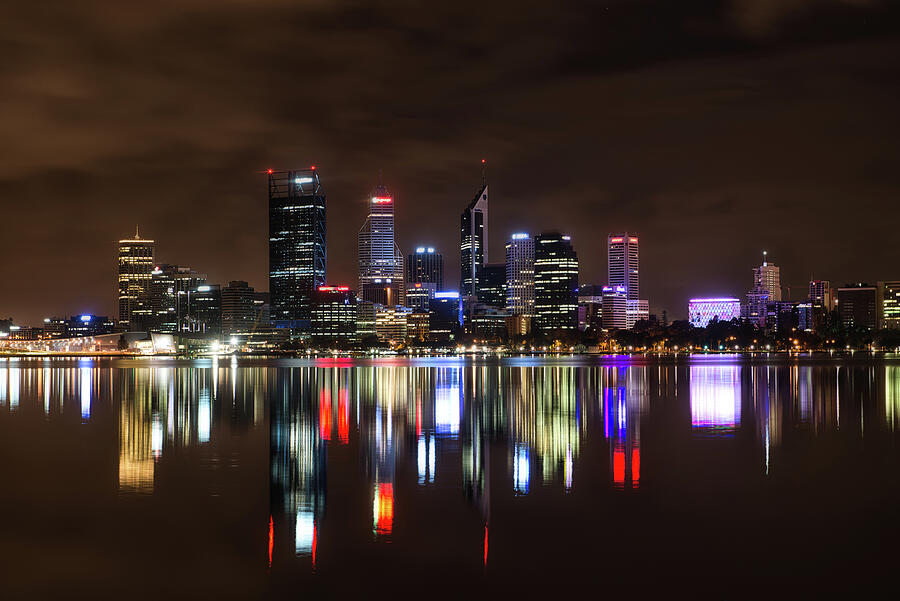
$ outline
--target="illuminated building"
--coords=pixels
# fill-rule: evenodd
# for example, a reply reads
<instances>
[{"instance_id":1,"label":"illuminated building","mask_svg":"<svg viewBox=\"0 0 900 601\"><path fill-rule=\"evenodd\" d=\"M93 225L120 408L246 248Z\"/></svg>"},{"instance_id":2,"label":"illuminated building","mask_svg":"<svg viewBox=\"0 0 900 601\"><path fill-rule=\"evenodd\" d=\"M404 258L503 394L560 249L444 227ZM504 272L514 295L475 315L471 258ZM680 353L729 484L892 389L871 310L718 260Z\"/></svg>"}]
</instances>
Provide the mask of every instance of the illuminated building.
<instances>
[{"instance_id":1,"label":"illuminated building","mask_svg":"<svg viewBox=\"0 0 900 601\"><path fill-rule=\"evenodd\" d=\"M43 322L43 338L61 338L66 337L67 333L66 320L62 318L45 318Z\"/></svg>"},{"instance_id":2,"label":"illuminated building","mask_svg":"<svg viewBox=\"0 0 900 601\"><path fill-rule=\"evenodd\" d=\"M753 269L754 279L754 285L753 289L757 291L769 291L768 297L769 301L782 301L782 292L780 278L780 268L773 264L767 261L767 253L764 251L764 260L761 266Z\"/></svg>"},{"instance_id":3,"label":"illuminated building","mask_svg":"<svg viewBox=\"0 0 900 601\"><path fill-rule=\"evenodd\" d=\"M900 329L900 281L885 281L880 284L882 303L883 327L889 329Z\"/></svg>"},{"instance_id":4,"label":"illuminated building","mask_svg":"<svg viewBox=\"0 0 900 601\"><path fill-rule=\"evenodd\" d=\"M740 319L741 315L740 299L727 297L725 298L697 298L689 300L689 319L691 326L699 328L705 328L713 318L721 322L729 322L734 319Z\"/></svg>"},{"instance_id":5,"label":"illuminated building","mask_svg":"<svg viewBox=\"0 0 900 601\"><path fill-rule=\"evenodd\" d=\"M403 259L395 239L394 216L394 200L383 184L379 184L368 201L369 210L366 220L358 234L359 290L359 296L364 300L383 304L396 305L404 305Z\"/></svg>"},{"instance_id":6,"label":"illuminated building","mask_svg":"<svg viewBox=\"0 0 900 601\"><path fill-rule=\"evenodd\" d=\"M603 328L602 321L602 311L603 287L595 284L584 284L579 287L578 294L578 329L582 331L597 332Z\"/></svg>"},{"instance_id":7,"label":"illuminated building","mask_svg":"<svg viewBox=\"0 0 900 601\"><path fill-rule=\"evenodd\" d=\"M207 283L206 274L200 274L188 267L168 264L159 264L152 270L149 294L149 305L151 316L146 322L146 330L155 332L172 333L191 330L188 323L188 293Z\"/></svg>"},{"instance_id":8,"label":"illuminated building","mask_svg":"<svg viewBox=\"0 0 900 601\"><path fill-rule=\"evenodd\" d=\"M758 327L762 328L765 327L767 315L767 307L769 300L769 291L765 290L750 290L746 296L747 302L742 308L742 318L746 319Z\"/></svg>"},{"instance_id":9,"label":"illuminated building","mask_svg":"<svg viewBox=\"0 0 900 601\"><path fill-rule=\"evenodd\" d=\"M255 290L245 281L232 281L221 290L222 330L225 335L251 332L258 326L255 321L256 311L254 304Z\"/></svg>"},{"instance_id":10,"label":"illuminated building","mask_svg":"<svg viewBox=\"0 0 900 601\"><path fill-rule=\"evenodd\" d=\"M649 301L638 299L626 299L626 328L631 329L639 322L649 320Z\"/></svg>"},{"instance_id":11,"label":"illuminated building","mask_svg":"<svg viewBox=\"0 0 900 601\"><path fill-rule=\"evenodd\" d=\"M315 340L326 341L349 341L356 338L357 315L357 302L356 295L346 286L320 286L314 297L314 302L312 310L311 335Z\"/></svg>"},{"instance_id":12,"label":"illuminated building","mask_svg":"<svg viewBox=\"0 0 900 601\"><path fill-rule=\"evenodd\" d=\"M809 283L809 291L808 302L814 307L820 307L825 309L826 311L831 310L832 304L832 295L830 282L826 280L811 280Z\"/></svg>"},{"instance_id":13,"label":"illuminated building","mask_svg":"<svg viewBox=\"0 0 900 601\"><path fill-rule=\"evenodd\" d=\"M483 171L482 176L482 186L461 214L461 242L460 247L461 269L460 292L467 307L478 300L480 279L482 266L489 260L488 255L488 190Z\"/></svg>"},{"instance_id":14,"label":"illuminated building","mask_svg":"<svg viewBox=\"0 0 900 601\"><path fill-rule=\"evenodd\" d=\"M218 338L222 331L222 301L220 285L200 285L187 293L187 313L184 322L182 332L202 335L206 338Z\"/></svg>"},{"instance_id":15,"label":"illuminated building","mask_svg":"<svg viewBox=\"0 0 900 601\"><path fill-rule=\"evenodd\" d=\"M407 257L406 272L406 287L410 289L414 283L429 283L435 285L437 291L444 288L443 258L441 254L436 252L433 247L417 247L415 253L411 253Z\"/></svg>"},{"instance_id":16,"label":"illuminated building","mask_svg":"<svg viewBox=\"0 0 900 601\"><path fill-rule=\"evenodd\" d=\"M358 340L363 341L367 338L377 337L376 326L376 304L371 302L362 300L357 298L357 313L356 332Z\"/></svg>"},{"instance_id":17,"label":"illuminated building","mask_svg":"<svg viewBox=\"0 0 900 601\"><path fill-rule=\"evenodd\" d=\"M425 341L428 337L429 332L430 314L427 312L412 312L407 315L407 337L415 341Z\"/></svg>"},{"instance_id":18,"label":"illuminated building","mask_svg":"<svg viewBox=\"0 0 900 601\"><path fill-rule=\"evenodd\" d=\"M121 240L118 244L118 296L119 322L124 329L133 329L132 314L140 298L145 297L149 290L152 272L154 268L154 252L155 246L153 240L142 239L136 230L134 238Z\"/></svg>"},{"instance_id":19,"label":"illuminated building","mask_svg":"<svg viewBox=\"0 0 900 601\"><path fill-rule=\"evenodd\" d=\"M536 327L547 334L557 330L576 330L578 323L577 319L578 263L577 255L571 243L570 237L555 232L542 234L535 237L535 260L534 264L535 282L535 305Z\"/></svg>"},{"instance_id":20,"label":"illuminated building","mask_svg":"<svg viewBox=\"0 0 900 601\"><path fill-rule=\"evenodd\" d=\"M113 333L115 327L114 323L105 316L87 315L79 315L70 317L66 324L66 337L83 337L96 336Z\"/></svg>"},{"instance_id":21,"label":"illuminated building","mask_svg":"<svg viewBox=\"0 0 900 601\"><path fill-rule=\"evenodd\" d=\"M504 308L507 302L506 277L506 267L505 263L486 263L482 267L479 285L478 303L484 305L496 308Z\"/></svg>"},{"instance_id":22,"label":"illuminated building","mask_svg":"<svg viewBox=\"0 0 900 601\"><path fill-rule=\"evenodd\" d=\"M407 319L408 315L412 313L411 309L397 305L383 306L376 305L375 314L375 326L376 334L381 341L396 343L403 342L408 338L408 326Z\"/></svg>"},{"instance_id":23,"label":"illuminated building","mask_svg":"<svg viewBox=\"0 0 900 601\"><path fill-rule=\"evenodd\" d=\"M406 292L406 306L420 312L426 312L430 309L431 300L437 290L437 284L425 282L417 282L415 283L409 283Z\"/></svg>"},{"instance_id":24,"label":"illuminated building","mask_svg":"<svg viewBox=\"0 0 900 601\"><path fill-rule=\"evenodd\" d=\"M270 316L277 327L308 329L311 309L311 297L318 287L325 284L327 259L326 246L326 196L315 169L268 172L269 211L269 254Z\"/></svg>"},{"instance_id":25,"label":"illuminated building","mask_svg":"<svg viewBox=\"0 0 900 601\"><path fill-rule=\"evenodd\" d=\"M880 328L882 320L882 301L880 297L880 290L878 286L871 286L865 283L848 284L838 289L837 296L838 310L842 324L847 328L859 328L871 330Z\"/></svg>"},{"instance_id":26,"label":"illuminated building","mask_svg":"<svg viewBox=\"0 0 900 601\"><path fill-rule=\"evenodd\" d=\"M459 335L462 324L462 306L460 294L454 291L441 291L436 293L432 301L429 328L429 338L434 341L443 342L451 341Z\"/></svg>"},{"instance_id":27,"label":"illuminated building","mask_svg":"<svg viewBox=\"0 0 900 601\"><path fill-rule=\"evenodd\" d=\"M632 300L639 299L639 240L637 236L627 233L608 236L608 285L615 288L621 286L625 288L627 299Z\"/></svg>"},{"instance_id":28,"label":"illuminated building","mask_svg":"<svg viewBox=\"0 0 900 601\"><path fill-rule=\"evenodd\" d=\"M612 329L625 329L627 326L627 311L628 305L626 291L624 286L605 286L602 290L602 327L607 330Z\"/></svg>"},{"instance_id":29,"label":"illuminated building","mask_svg":"<svg viewBox=\"0 0 900 601\"><path fill-rule=\"evenodd\" d=\"M506 245L506 306L509 313L514 316L533 316L535 303L534 276L535 247L533 238L525 233L515 233Z\"/></svg>"},{"instance_id":30,"label":"illuminated building","mask_svg":"<svg viewBox=\"0 0 900 601\"><path fill-rule=\"evenodd\" d=\"M505 309L476 303L476 305L468 325L469 332L479 336L490 337L496 337L503 336L508 330L507 319L509 316Z\"/></svg>"}]
</instances>

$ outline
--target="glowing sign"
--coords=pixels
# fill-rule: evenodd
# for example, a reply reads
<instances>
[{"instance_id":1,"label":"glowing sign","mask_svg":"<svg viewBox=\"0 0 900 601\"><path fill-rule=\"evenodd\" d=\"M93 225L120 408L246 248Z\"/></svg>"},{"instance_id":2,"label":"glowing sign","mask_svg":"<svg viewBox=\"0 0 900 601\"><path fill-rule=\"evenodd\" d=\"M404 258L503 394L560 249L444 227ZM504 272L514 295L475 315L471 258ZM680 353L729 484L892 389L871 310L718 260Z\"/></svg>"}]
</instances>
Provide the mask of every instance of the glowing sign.
<instances>
[{"instance_id":1,"label":"glowing sign","mask_svg":"<svg viewBox=\"0 0 900 601\"><path fill-rule=\"evenodd\" d=\"M527 238L530 236L526 233L515 233L511 236L513 240L518 240Z\"/></svg>"},{"instance_id":2,"label":"glowing sign","mask_svg":"<svg viewBox=\"0 0 900 601\"><path fill-rule=\"evenodd\" d=\"M630 243L638 243L638 238L634 237L630 237L629 240Z\"/></svg>"},{"instance_id":3,"label":"glowing sign","mask_svg":"<svg viewBox=\"0 0 900 601\"><path fill-rule=\"evenodd\" d=\"M87 322L91 321L92 317L91 315L83 315L79 317L82 322Z\"/></svg>"},{"instance_id":4,"label":"glowing sign","mask_svg":"<svg viewBox=\"0 0 900 601\"><path fill-rule=\"evenodd\" d=\"M321 292L345 292L349 291L349 286L321 286L317 289Z\"/></svg>"},{"instance_id":5,"label":"glowing sign","mask_svg":"<svg viewBox=\"0 0 900 601\"><path fill-rule=\"evenodd\" d=\"M425 251L425 247L417 247L416 250L417 253L424 253Z\"/></svg>"},{"instance_id":6,"label":"glowing sign","mask_svg":"<svg viewBox=\"0 0 900 601\"><path fill-rule=\"evenodd\" d=\"M207 292L211 290L211 287L207 285L202 285L204 286L199 286L197 289L198 292Z\"/></svg>"},{"instance_id":7,"label":"glowing sign","mask_svg":"<svg viewBox=\"0 0 900 601\"><path fill-rule=\"evenodd\" d=\"M393 202L391 197L372 197L372 203L379 204L385 204Z\"/></svg>"},{"instance_id":8,"label":"glowing sign","mask_svg":"<svg viewBox=\"0 0 900 601\"><path fill-rule=\"evenodd\" d=\"M610 240L610 243L621 243L623 242L623 238L619 237L615 238L611 238Z\"/></svg>"},{"instance_id":9,"label":"glowing sign","mask_svg":"<svg viewBox=\"0 0 900 601\"><path fill-rule=\"evenodd\" d=\"M428 247L427 250L428 253L434 253L435 251L434 247Z\"/></svg>"},{"instance_id":10,"label":"glowing sign","mask_svg":"<svg viewBox=\"0 0 900 601\"><path fill-rule=\"evenodd\" d=\"M562 236L562 240L568 241L572 238L570 236L566 235L564 236Z\"/></svg>"},{"instance_id":11,"label":"glowing sign","mask_svg":"<svg viewBox=\"0 0 900 601\"><path fill-rule=\"evenodd\" d=\"M310 177L298 177L294 179L295 184L305 184L312 183L314 182L314 178Z\"/></svg>"},{"instance_id":12,"label":"glowing sign","mask_svg":"<svg viewBox=\"0 0 900 601\"><path fill-rule=\"evenodd\" d=\"M447 291L443 292L436 292L433 298L440 299L447 299L454 298L458 299L460 295L459 296L459 292L451 291Z\"/></svg>"}]
</instances>

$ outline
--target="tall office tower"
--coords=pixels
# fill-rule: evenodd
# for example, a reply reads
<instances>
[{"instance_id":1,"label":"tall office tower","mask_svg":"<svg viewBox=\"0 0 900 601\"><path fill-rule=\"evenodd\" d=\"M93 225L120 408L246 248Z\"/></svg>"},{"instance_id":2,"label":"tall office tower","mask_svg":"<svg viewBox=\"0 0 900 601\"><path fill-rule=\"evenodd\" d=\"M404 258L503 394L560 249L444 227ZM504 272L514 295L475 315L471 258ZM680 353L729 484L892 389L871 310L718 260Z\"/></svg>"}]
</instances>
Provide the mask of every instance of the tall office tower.
<instances>
[{"instance_id":1,"label":"tall office tower","mask_svg":"<svg viewBox=\"0 0 900 601\"><path fill-rule=\"evenodd\" d=\"M354 292L350 290L348 286L320 286L314 298L312 328L311 335L313 339L322 342L349 342L357 338L357 298Z\"/></svg>"},{"instance_id":2,"label":"tall office tower","mask_svg":"<svg viewBox=\"0 0 900 601\"><path fill-rule=\"evenodd\" d=\"M271 318L277 327L308 329L311 312L312 295L318 287L325 284L327 260L326 243L326 196L315 167L308 169L275 172L269 169L268 178L269 210L269 278L271 301Z\"/></svg>"},{"instance_id":3,"label":"tall office tower","mask_svg":"<svg viewBox=\"0 0 900 601\"><path fill-rule=\"evenodd\" d=\"M870 330L878 329L882 322L882 307L881 290L879 286L871 286L865 283L846 284L837 290L838 310L842 324L848 328L860 328Z\"/></svg>"},{"instance_id":4,"label":"tall office tower","mask_svg":"<svg viewBox=\"0 0 900 601\"><path fill-rule=\"evenodd\" d=\"M754 290L759 291L769 291L768 301L782 301L782 292L780 278L780 268L773 264L767 262L767 254L764 250L764 260L761 266L753 269L754 279Z\"/></svg>"},{"instance_id":5,"label":"tall office tower","mask_svg":"<svg viewBox=\"0 0 900 601\"><path fill-rule=\"evenodd\" d=\"M614 289L623 285L626 290L626 296L628 300L639 300L639 240L637 236L627 233L608 236L608 285Z\"/></svg>"},{"instance_id":6,"label":"tall office tower","mask_svg":"<svg viewBox=\"0 0 900 601\"><path fill-rule=\"evenodd\" d=\"M138 230L132 239L120 240L118 244L118 296L119 318L120 325L132 330L132 313L140 299L146 296L149 291L152 272L154 268L154 241L140 238Z\"/></svg>"},{"instance_id":7,"label":"tall office tower","mask_svg":"<svg viewBox=\"0 0 900 601\"><path fill-rule=\"evenodd\" d=\"M383 184L379 184L368 201L369 213L358 235L359 289L359 297L364 300L386 304L402 305L404 301L403 270L403 259L395 239L394 220L394 200ZM380 299L387 290L387 303Z\"/></svg>"},{"instance_id":8,"label":"tall office tower","mask_svg":"<svg viewBox=\"0 0 900 601\"><path fill-rule=\"evenodd\" d=\"M217 285L211 285L205 284L187 292L187 315L185 321L185 328L181 331L197 334L202 334L206 337L217 338L222 334L222 302L221 287Z\"/></svg>"},{"instance_id":9,"label":"tall office tower","mask_svg":"<svg viewBox=\"0 0 900 601\"><path fill-rule=\"evenodd\" d=\"M411 287L415 283L430 283L435 284L437 290L443 290L443 258L441 254L436 252L433 247L417 247L415 253L407 255L406 274L406 282L407 287Z\"/></svg>"},{"instance_id":10,"label":"tall office tower","mask_svg":"<svg viewBox=\"0 0 900 601\"><path fill-rule=\"evenodd\" d=\"M252 332L255 328L256 309L254 305L255 291L246 281L232 281L225 287L221 289L222 332L226 335Z\"/></svg>"},{"instance_id":11,"label":"tall office tower","mask_svg":"<svg viewBox=\"0 0 900 601\"><path fill-rule=\"evenodd\" d=\"M900 329L900 281L885 281L880 283L882 303L883 327L889 329Z\"/></svg>"},{"instance_id":12,"label":"tall office tower","mask_svg":"<svg viewBox=\"0 0 900 601\"><path fill-rule=\"evenodd\" d=\"M578 259L569 237L554 232L541 234L535 237L534 279L536 328L546 333L558 330L576 330L578 325L578 302L577 298L579 283Z\"/></svg>"},{"instance_id":13,"label":"tall office tower","mask_svg":"<svg viewBox=\"0 0 900 601\"><path fill-rule=\"evenodd\" d=\"M488 188L483 170L482 175L482 185L480 189L461 215L461 244L460 248L461 266L461 275L460 292L463 298L471 300L464 302L474 302L478 294L478 285L481 267L488 261Z\"/></svg>"},{"instance_id":14,"label":"tall office tower","mask_svg":"<svg viewBox=\"0 0 900 601\"><path fill-rule=\"evenodd\" d=\"M510 315L533 316L535 303L534 276L535 248L534 239L526 233L514 233L506 246L506 286L507 290L506 305Z\"/></svg>"},{"instance_id":15,"label":"tall office tower","mask_svg":"<svg viewBox=\"0 0 900 601\"><path fill-rule=\"evenodd\" d=\"M830 282L826 280L811 280L809 283L809 291L808 302L814 307L820 307L830 311L832 304Z\"/></svg>"},{"instance_id":16,"label":"tall office tower","mask_svg":"<svg viewBox=\"0 0 900 601\"><path fill-rule=\"evenodd\" d=\"M481 275L479 282L478 301L480 305L503 309L506 305L507 296L506 267L505 263L486 263L482 266Z\"/></svg>"}]
</instances>

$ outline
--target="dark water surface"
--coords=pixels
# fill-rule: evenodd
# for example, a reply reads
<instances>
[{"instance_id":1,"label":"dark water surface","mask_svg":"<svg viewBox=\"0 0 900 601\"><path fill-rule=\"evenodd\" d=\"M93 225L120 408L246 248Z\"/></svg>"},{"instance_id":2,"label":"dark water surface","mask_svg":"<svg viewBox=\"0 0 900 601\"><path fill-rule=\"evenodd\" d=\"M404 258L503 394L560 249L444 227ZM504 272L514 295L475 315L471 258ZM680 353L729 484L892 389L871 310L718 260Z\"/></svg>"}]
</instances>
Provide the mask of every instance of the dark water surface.
<instances>
[{"instance_id":1,"label":"dark water surface","mask_svg":"<svg viewBox=\"0 0 900 601\"><path fill-rule=\"evenodd\" d=\"M842 359L749 359L722 357L655 361L648 359L483 359L263 361L0 360L0 598L357 598L608 597L773 598L868 594L895 587L900 527L900 359L859 357Z\"/></svg>"}]
</instances>

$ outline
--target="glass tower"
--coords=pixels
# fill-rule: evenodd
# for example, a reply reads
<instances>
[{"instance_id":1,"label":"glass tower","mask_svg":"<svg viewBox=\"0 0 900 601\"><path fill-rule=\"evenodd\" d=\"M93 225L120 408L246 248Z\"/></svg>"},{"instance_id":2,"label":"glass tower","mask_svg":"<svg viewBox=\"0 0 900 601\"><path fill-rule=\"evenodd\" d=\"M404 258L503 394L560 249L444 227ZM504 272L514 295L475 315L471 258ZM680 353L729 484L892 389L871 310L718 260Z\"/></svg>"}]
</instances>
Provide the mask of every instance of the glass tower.
<instances>
[{"instance_id":1,"label":"glass tower","mask_svg":"<svg viewBox=\"0 0 900 601\"><path fill-rule=\"evenodd\" d=\"M359 287L359 296L365 300L392 305L399 305L404 303L403 270L403 259L395 239L394 218L394 199L383 184L379 184L368 201L369 213L358 235Z\"/></svg>"},{"instance_id":2,"label":"glass tower","mask_svg":"<svg viewBox=\"0 0 900 601\"><path fill-rule=\"evenodd\" d=\"M627 300L639 300L639 240L637 236L627 233L608 236L608 285L613 288L624 286Z\"/></svg>"},{"instance_id":3,"label":"glass tower","mask_svg":"<svg viewBox=\"0 0 900 601\"><path fill-rule=\"evenodd\" d=\"M543 332L548 333L558 330L576 330L578 323L578 305L579 269L577 255L571 243L570 237L555 233L545 233L535 237L534 285L535 295L535 312L537 320L537 327Z\"/></svg>"},{"instance_id":4,"label":"glass tower","mask_svg":"<svg viewBox=\"0 0 900 601\"><path fill-rule=\"evenodd\" d=\"M132 239L119 240L118 247L118 295L119 321L122 326L132 329L133 324L132 313L139 301L147 297L154 268L154 254L155 244L153 240L142 239L137 231Z\"/></svg>"},{"instance_id":5,"label":"glass tower","mask_svg":"<svg viewBox=\"0 0 900 601\"><path fill-rule=\"evenodd\" d=\"M308 329L311 312L312 296L317 287L325 284L327 259L326 248L326 196L315 168L268 173L269 213L269 281L271 300L271 318L277 327Z\"/></svg>"}]
</instances>

